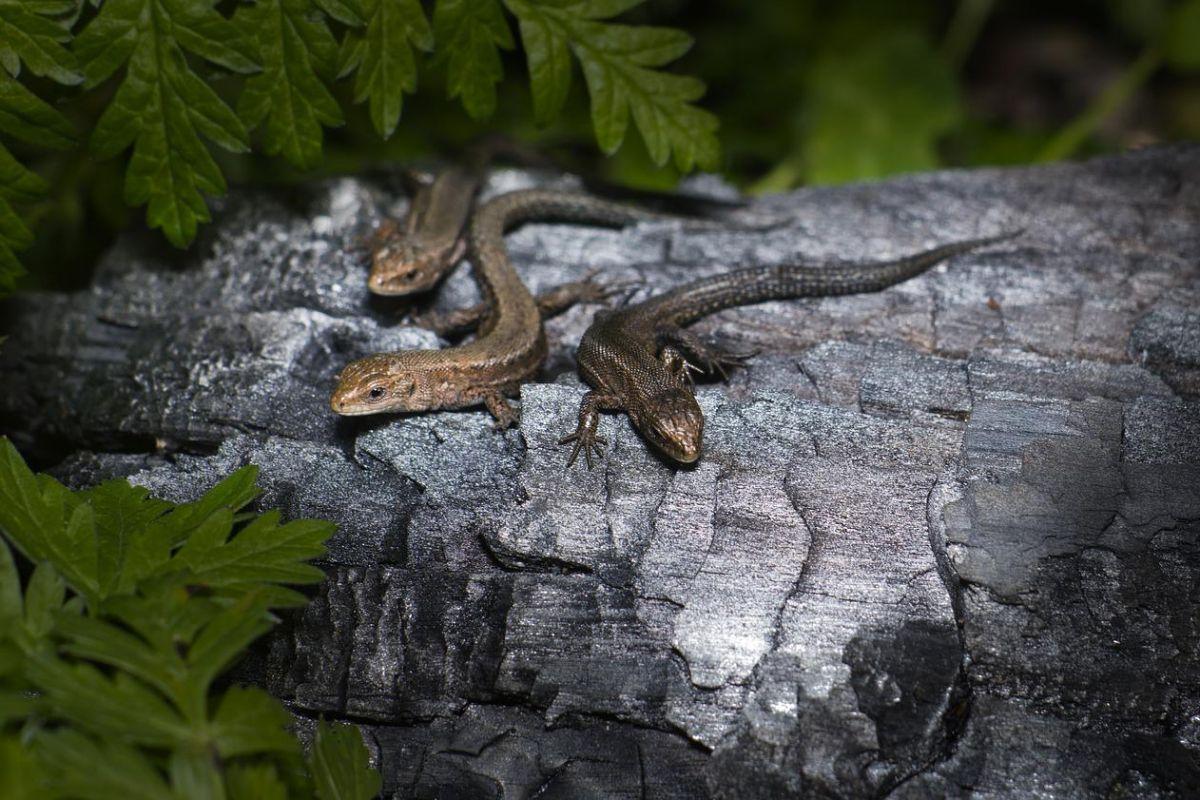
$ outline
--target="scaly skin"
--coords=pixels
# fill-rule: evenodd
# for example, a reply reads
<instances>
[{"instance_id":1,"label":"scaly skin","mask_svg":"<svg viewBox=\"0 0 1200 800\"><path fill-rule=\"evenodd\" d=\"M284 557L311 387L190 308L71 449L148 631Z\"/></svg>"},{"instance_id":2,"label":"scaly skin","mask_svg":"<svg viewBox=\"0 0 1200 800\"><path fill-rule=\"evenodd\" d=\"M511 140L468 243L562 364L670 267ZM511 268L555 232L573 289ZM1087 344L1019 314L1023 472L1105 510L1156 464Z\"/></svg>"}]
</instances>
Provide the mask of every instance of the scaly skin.
<instances>
[{"instance_id":1,"label":"scaly skin","mask_svg":"<svg viewBox=\"0 0 1200 800\"><path fill-rule=\"evenodd\" d=\"M501 195L477 209L469 229L468 241L487 312L475 339L464 345L438 350L415 350L375 355L350 363L342 372L331 400L332 411L347 416L392 412L409 412L469 407L484 403L502 429L516 422L517 414L504 397L515 393L520 384L534 376L545 358L546 344L539 305L519 277L508 258L503 236L507 229L527 220L544 219L621 226L664 217L638 208L578 194L543 190L524 190Z\"/></svg>"},{"instance_id":2,"label":"scaly skin","mask_svg":"<svg viewBox=\"0 0 1200 800\"><path fill-rule=\"evenodd\" d=\"M607 284L596 281L594 272L589 274L582 280L563 283L539 293L535 298L542 318L547 319L563 312L579 303L599 303L627 289L630 284L620 283ZM430 312L410 317L408 322L433 331L442 337L467 333L477 328L487 316L489 309L487 303L479 303L470 307L444 312Z\"/></svg>"},{"instance_id":3,"label":"scaly skin","mask_svg":"<svg viewBox=\"0 0 1200 800\"><path fill-rule=\"evenodd\" d=\"M572 465L582 450L590 470L593 452L601 457L604 440L596 435L600 410L619 410L627 413L640 433L661 452L677 462L690 463L700 458L704 418L692 390L689 371L719 372L724 377L726 368L739 365L747 356L721 352L682 327L722 309L774 299L843 295L879 291L918 275L945 259L1015 236L1019 231L992 237L952 243L894 261L871 264L781 265L741 269L689 283L643 302L622 309L598 312L582 338L576 354L581 374L593 388L581 401L577 429L558 443L575 443L567 465Z\"/></svg>"},{"instance_id":4,"label":"scaly skin","mask_svg":"<svg viewBox=\"0 0 1200 800\"><path fill-rule=\"evenodd\" d=\"M482 179L482 165L446 168L432 179L412 177L411 182L415 184L408 212L402 226L387 220L377 231L370 244L372 263L367 285L374 294L393 296L406 295L425 291L433 287L465 254L463 233Z\"/></svg>"},{"instance_id":5,"label":"scaly skin","mask_svg":"<svg viewBox=\"0 0 1200 800\"><path fill-rule=\"evenodd\" d=\"M507 137L492 135L475 142L467 151L461 166L451 166L431 176L413 171L405 172L411 198L409 210L402 224L387 219L366 242L372 262L368 283L371 293L388 296L405 296L431 290L463 258L467 249L464 233L477 195L483 183L488 165L498 158L506 158L524 164L546 166L552 163L534 149ZM740 207L743 202L622 188L595 181L593 189L602 196L620 193L614 200L644 203L672 203L686 216L705 217L716 211ZM594 297L595 286L577 287L569 284L567 289L551 290L554 294L538 300L545 308L561 310ZM463 327L459 324L434 317L423 320L435 329Z\"/></svg>"},{"instance_id":6,"label":"scaly skin","mask_svg":"<svg viewBox=\"0 0 1200 800\"><path fill-rule=\"evenodd\" d=\"M402 226L390 220L382 224L370 241L372 265L367 285L373 293L390 296L403 296L427 291L440 281L466 253L465 233L469 217L489 164L497 157L506 155L528 163L541 163L545 161L535 151L503 136L485 136L467 149L462 165L449 167L432 176L410 171L405 173L411 197L410 207Z\"/></svg>"},{"instance_id":7,"label":"scaly skin","mask_svg":"<svg viewBox=\"0 0 1200 800\"><path fill-rule=\"evenodd\" d=\"M431 178L413 175L410 179L415 185L409 211L402 229L389 220L381 226L372 243L372 266L368 281L370 290L377 295L402 296L428 291L444 278L465 254L467 248L463 233L481 181L481 168L452 167ZM554 316L578 303L595 302L609 297L613 289L593 281L590 275L587 280L566 283L539 294L536 299L544 317ZM411 318L414 324L433 330L441 335L464 332L474 328L487 315L485 303L448 313L433 312ZM476 164L483 164L489 156L476 154L473 159Z\"/></svg>"}]
</instances>

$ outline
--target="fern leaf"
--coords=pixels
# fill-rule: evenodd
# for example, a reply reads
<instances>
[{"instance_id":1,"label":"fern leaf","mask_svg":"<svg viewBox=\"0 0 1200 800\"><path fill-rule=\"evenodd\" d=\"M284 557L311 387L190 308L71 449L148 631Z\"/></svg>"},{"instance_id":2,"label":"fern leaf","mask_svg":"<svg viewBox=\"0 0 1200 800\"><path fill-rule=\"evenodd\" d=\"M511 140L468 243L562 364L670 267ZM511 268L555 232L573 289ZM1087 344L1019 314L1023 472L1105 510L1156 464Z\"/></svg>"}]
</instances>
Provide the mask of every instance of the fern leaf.
<instances>
[{"instance_id":1,"label":"fern leaf","mask_svg":"<svg viewBox=\"0 0 1200 800\"><path fill-rule=\"evenodd\" d=\"M147 223L162 230L171 243L183 247L194 238L198 225L210 219L204 196L224 193L225 179L200 136L231 152L248 150L248 134L240 119L188 65L185 51L233 71L247 73L257 69L253 44L246 41L237 27L214 11L211 0L110 0L75 42L88 87L97 85L127 62L125 77L92 134L91 147L99 157L112 157L132 144L133 152L126 175L125 198L132 205L147 204Z\"/></svg>"},{"instance_id":2,"label":"fern leaf","mask_svg":"<svg viewBox=\"0 0 1200 800\"><path fill-rule=\"evenodd\" d=\"M499 0L441 0L435 7L433 25L439 63L444 64L447 72L447 91L450 98L459 97L465 109L473 119L480 120L491 116L496 106L496 85L504 76L498 49L511 50L515 45Z\"/></svg>"},{"instance_id":3,"label":"fern leaf","mask_svg":"<svg viewBox=\"0 0 1200 800\"><path fill-rule=\"evenodd\" d=\"M433 34L418 0L363 0L363 15L368 22L364 30L350 30L344 38L339 59L339 78L355 73L354 98L356 103L369 101L369 114L376 131L384 138L389 138L394 132L400 118L404 92L413 93L417 88L417 73L413 47L428 51L433 48Z\"/></svg>"},{"instance_id":4,"label":"fern leaf","mask_svg":"<svg viewBox=\"0 0 1200 800\"><path fill-rule=\"evenodd\" d=\"M518 17L531 79L536 117L543 123L558 114L568 94L571 79L569 53L573 53L582 66L591 101L593 125L602 151L611 154L623 144L631 116L656 164L662 165L671 160L681 171L715 168L719 159L716 117L693 104L704 94L704 84L697 79L657 70L685 53L693 43L688 35L673 29L613 24L604 21L638 4L641 0L596 0L541 2L526 0L505 0L507 7Z\"/></svg>"},{"instance_id":5,"label":"fern leaf","mask_svg":"<svg viewBox=\"0 0 1200 800\"><path fill-rule=\"evenodd\" d=\"M263 125L263 150L270 155L280 155L300 169L316 166L322 151L323 126L338 126L344 122L340 108L324 82L333 75L337 54L337 44L320 13L309 0L260 0L239 10L234 20L258 45L263 71L249 78L239 99L238 114L249 129Z\"/></svg>"},{"instance_id":6,"label":"fern leaf","mask_svg":"<svg viewBox=\"0 0 1200 800\"><path fill-rule=\"evenodd\" d=\"M357 729L352 725L345 723L329 724L323 721L317 727L310 757L310 768L316 788L316 795L321 800L370 800L378 795L381 788L381 782L379 774L370 769L368 752Z\"/></svg>"},{"instance_id":7,"label":"fern leaf","mask_svg":"<svg viewBox=\"0 0 1200 800\"><path fill-rule=\"evenodd\" d=\"M78 72L74 55L62 45L70 39L70 32L57 22L41 15L57 11L54 7L44 7L22 0L0 0L0 65L14 78L18 76L22 62L35 75L49 78L63 85L74 85L82 82L83 76Z\"/></svg>"}]
</instances>

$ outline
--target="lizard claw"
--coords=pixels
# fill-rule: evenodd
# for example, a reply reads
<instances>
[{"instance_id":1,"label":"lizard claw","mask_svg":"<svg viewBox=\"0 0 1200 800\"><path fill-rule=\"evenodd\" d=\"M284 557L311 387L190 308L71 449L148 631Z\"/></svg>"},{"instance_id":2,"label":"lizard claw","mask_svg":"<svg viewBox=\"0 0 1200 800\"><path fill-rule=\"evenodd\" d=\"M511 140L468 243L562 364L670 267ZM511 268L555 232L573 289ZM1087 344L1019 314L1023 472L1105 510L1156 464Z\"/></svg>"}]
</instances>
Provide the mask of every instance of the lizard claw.
<instances>
[{"instance_id":1,"label":"lizard claw","mask_svg":"<svg viewBox=\"0 0 1200 800\"><path fill-rule=\"evenodd\" d=\"M594 430L582 426L573 433L558 440L557 444L564 445L575 442L565 468L570 468L577 459L582 450L587 467L590 471L593 466L592 453L594 452L598 460L603 457L602 445L607 445L606 439L597 435Z\"/></svg>"},{"instance_id":2,"label":"lizard claw","mask_svg":"<svg viewBox=\"0 0 1200 800\"><path fill-rule=\"evenodd\" d=\"M679 349L671 345L665 345L659 355L663 365L671 374L676 379L690 387L694 386L693 374L699 374L707 370L687 360Z\"/></svg>"},{"instance_id":3,"label":"lizard claw","mask_svg":"<svg viewBox=\"0 0 1200 800\"><path fill-rule=\"evenodd\" d=\"M578 283L579 289L578 302L592 302L599 303L610 299L640 285L640 281L627 280L623 281L604 282L596 280L597 276L603 271L597 267L588 271Z\"/></svg>"},{"instance_id":4,"label":"lizard claw","mask_svg":"<svg viewBox=\"0 0 1200 800\"><path fill-rule=\"evenodd\" d=\"M758 355L760 351L756 350L738 353L724 351L714 347L706 347L698 356L702 369L694 368L690 363L686 365L696 371L719 375L723 381L728 379L728 372L734 369L743 368L749 360Z\"/></svg>"},{"instance_id":5,"label":"lizard claw","mask_svg":"<svg viewBox=\"0 0 1200 800\"><path fill-rule=\"evenodd\" d=\"M701 374L705 370L686 360L681 359L676 369L676 377L683 381L689 386L694 386L695 382L694 375Z\"/></svg>"},{"instance_id":6,"label":"lizard claw","mask_svg":"<svg viewBox=\"0 0 1200 800\"><path fill-rule=\"evenodd\" d=\"M619 305L626 305L628 301L645 283L639 279L631 279L622 281L615 281L607 285L600 300L609 300L623 294L624 296Z\"/></svg>"},{"instance_id":7,"label":"lizard claw","mask_svg":"<svg viewBox=\"0 0 1200 800\"><path fill-rule=\"evenodd\" d=\"M744 368L749 361L759 355L761 350L756 348L748 351L737 353L723 353L718 360L718 369L724 368L727 369ZM725 377L724 372L722 372L722 377Z\"/></svg>"}]
</instances>

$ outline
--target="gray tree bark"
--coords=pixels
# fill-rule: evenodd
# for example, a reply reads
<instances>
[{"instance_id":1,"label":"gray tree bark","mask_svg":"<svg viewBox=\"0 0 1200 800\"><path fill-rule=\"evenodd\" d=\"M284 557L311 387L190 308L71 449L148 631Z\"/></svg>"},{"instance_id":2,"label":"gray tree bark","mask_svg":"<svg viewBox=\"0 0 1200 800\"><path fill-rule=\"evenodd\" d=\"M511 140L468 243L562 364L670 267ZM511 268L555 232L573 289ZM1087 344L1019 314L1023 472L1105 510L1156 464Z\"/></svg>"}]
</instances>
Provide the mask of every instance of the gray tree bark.
<instances>
[{"instance_id":1,"label":"gray tree bark","mask_svg":"<svg viewBox=\"0 0 1200 800\"><path fill-rule=\"evenodd\" d=\"M192 498L238 464L261 464L265 507L337 521L321 590L243 669L305 716L355 719L374 748L389 796L542 798L1021 797L1197 797L1200 783L1200 147L1182 146L1042 168L942 172L757 199L739 218L789 221L772 231L694 231L663 222L622 231L531 224L508 237L513 258L535 292L599 267L614 280L641 279L649 292L721 270L799 257L874 260L1024 225L1026 234L877 295L745 306L701 322L697 331L758 355L728 382L698 387L707 422L705 456L695 468L675 469L652 455L622 417L602 423L612 449L597 470L564 469L567 452L554 441L571 430L582 391L570 353L596 307L578 308L549 323L552 355L543 380L523 388L521 429L497 434L483 410L350 420L332 416L326 402L341 365L368 352L439 344L434 335L398 323L405 306L367 296L364 263L347 248L379 216L404 212L398 185L347 178L318 185L296 197L244 191L222 203L204 239L186 257L164 252L152 236L128 235L109 253L91 290L71 295L23 295L4 308L11 339L0 350L0 426L33 458L74 484L122 474L170 499ZM464 267L437 294L438 307L463 306L477 297ZM500 170L489 193L563 178Z\"/></svg>"}]
</instances>

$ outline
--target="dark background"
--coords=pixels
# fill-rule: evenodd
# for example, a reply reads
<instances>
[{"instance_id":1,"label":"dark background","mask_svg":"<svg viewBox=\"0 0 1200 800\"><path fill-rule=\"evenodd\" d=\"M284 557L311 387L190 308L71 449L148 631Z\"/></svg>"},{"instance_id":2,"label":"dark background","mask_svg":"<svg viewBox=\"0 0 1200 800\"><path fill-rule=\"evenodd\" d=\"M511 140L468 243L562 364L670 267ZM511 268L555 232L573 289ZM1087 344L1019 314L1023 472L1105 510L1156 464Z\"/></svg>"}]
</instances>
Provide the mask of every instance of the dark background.
<instances>
[{"instance_id":1,"label":"dark background","mask_svg":"<svg viewBox=\"0 0 1200 800\"><path fill-rule=\"evenodd\" d=\"M807 184L834 183L939 167L1029 163L1200 137L1200 42L1193 57L1180 56L1179 37L1189 34L1171 21L1188 0L860 0L841 3L816 0L657 0L621 16L621 22L674 26L695 36L695 47L671 69L703 78L710 89L701 104L720 118L724 177L749 192L776 191ZM407 99L396 136L384 143L372 129L363 106L350 103L350 80L334 86L348 118L345 127L326 131L325 157L318 173L299 173L278 158L213 151L232 186L310 181L331 174L359 173L424 158L453 156L480 133L502 131L539 146L566 167L641 186L671 187L680 175L652 165L636 133L610 160L601 156L594 143L585 88L577 73L565 114L549 128L534 125L523 52L505 53L505 75L495 116L485 123L472 122L456 100L446 100L444 75L429 56L421 62L418 94ZM98 162L83 148L49 155L14 147L16 154L51 181L51 194L31 212L38 243L21 258L30 270L24 287L75 288L87 284L97 258L120 229L143 224L143 209L127 209L120 196L125 157ZM70 109L80 130L89 130L107 95L97 92L94 109L76 102Z\"/></svg>"}]
</instances>

